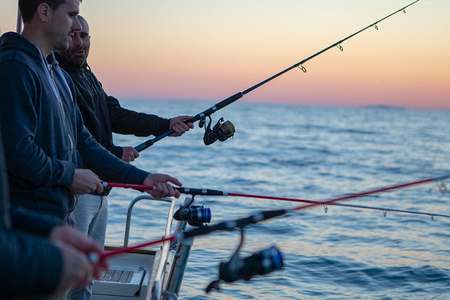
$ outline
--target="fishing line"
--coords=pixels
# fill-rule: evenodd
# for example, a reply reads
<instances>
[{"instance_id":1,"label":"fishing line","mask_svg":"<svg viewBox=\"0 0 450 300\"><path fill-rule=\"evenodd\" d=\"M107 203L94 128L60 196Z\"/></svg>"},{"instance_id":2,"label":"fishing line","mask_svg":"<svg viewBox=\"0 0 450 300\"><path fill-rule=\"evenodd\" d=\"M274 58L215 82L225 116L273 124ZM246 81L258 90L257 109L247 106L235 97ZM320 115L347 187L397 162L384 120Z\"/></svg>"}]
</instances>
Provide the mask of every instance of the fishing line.
<instances>
[{"instance_id":1,"label":"fishing line","mask_svg":"<svg viewBox=\"0 0 450 300\"><path fill-rule=\"evenodd\" d=\"M178 187L177 190L183 194L207 196L214 196L235 197L281 201L296 202L317 205L330 205L350 208L372 210L382 211L383 213L390 212L428 216L433 218L438 217L450 218L450 215L420 211L414 211L383 207L371 206L352 204L332 203L330 204L326 202L329 200L312 200L297 198L280 197L241 193L227 192L219 190ZM357 193L347 194L334 199L345 200L349 200L389 191L406 188L412 186L437 182L443 182L450 177L450 175L444 176L427 178L409 182L387 186ZM104 186L106 189L117 188L127 188L136 190L142 192L147 192L153 190L152 186L133 184L114 183L104 182Z\"/></svg>"},{"instance_id":2,"label":"fishing line","mask_svg":"<svg viewBox=\"0 0 450 300\"><path fill-rule=\"evenodd\" d=\"M410 187L450 179L450 175L422 179L409 182L386 186L357 193L348 194L340 196L323 201L314 202L292 208L263 211L258 212L248 217L234 220L221 222L210 226L194 228L178 235L174 235L128 247L125 247L105 252L98 258L93 258L93 261L102 261L108 258L127 253L140 249L160 244L168 241L172 241L206 235L215 231L233 230L237 228L243 228L251 224L255 224L260 222L266 220L285 215L292 212L295 212L319 206L328 205L333 205L339 202L346 201L367 196ZM192 196L209 193L217 195L223 193L222 191L201 189L202 190L193 189L179 188L184 193L188 191ZM132 186L143 191L149 191L153 187L138 185L114 184L110 183L110 188L115 186L126 187ZM273 197L273 198L290 199L290 198ZM444 217L450 217L446 215L441 215ZM304 199L299 199L303 201Z\"/></svg>"}]
</instances>

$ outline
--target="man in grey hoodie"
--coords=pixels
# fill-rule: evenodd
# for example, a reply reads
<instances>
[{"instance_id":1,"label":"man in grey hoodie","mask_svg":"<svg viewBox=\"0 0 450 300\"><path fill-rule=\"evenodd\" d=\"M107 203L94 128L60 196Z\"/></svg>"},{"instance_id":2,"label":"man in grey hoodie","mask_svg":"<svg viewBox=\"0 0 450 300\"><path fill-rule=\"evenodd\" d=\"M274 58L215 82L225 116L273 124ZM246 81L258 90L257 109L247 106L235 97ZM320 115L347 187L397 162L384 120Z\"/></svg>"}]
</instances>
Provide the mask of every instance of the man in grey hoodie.
<instances>
[{"instance_id":1,"label":"man in grey hoodie","mask_svg":"<svg viewBox=\"0 0 450 300\"><path fill-rule=\"evenodd\" d=\"M103 189L99 175L103 180L130 183L152 185L155 189L151 192L154 197L173 196L179 197L179 193L172 185L182 185L176 178L162 174L150 174L126 163L114 156L95 141L83 124L82 117L74 100L76 91L70 78L59 66L52 54L52 50L68 48L72 32L79 29L78 17L80 0L20 0L19 5L24 21L24 30L22 34L7 33L2 36L0 44L0 111L2 130L5 141L5 151L13 205L18 205L52 215L65 221L75 204L75 195L94 192L101 193Z\"/></svg>"},{"instance_id":2,"label":"man in grey hoodie","mask_svg":"<svg viewBox=\"0 0 450 300\"><path fill-rule=\"evenodd\" d=\"M6 33L0 39L0 113L1 131L4 137L6 162L10 185L10 194L13 207L24 207L43 215L49 215L63 222L70 223L70 214L76 203L76 195L103 191L102 180L149 185L155 187L150 193L156 197L172 196L179 197L179 193L172 185L182 185L177 179L163 174L151 174L128 164L117 158L96 142L84 125L77 105L75 101L76 91L70 78L59 66L53 55L54 50L68 47L72 32L79 29L78 17L80 0L19 0L19 7L23 17L24 29L22 34Z\"/></svg>"}]
</instances>

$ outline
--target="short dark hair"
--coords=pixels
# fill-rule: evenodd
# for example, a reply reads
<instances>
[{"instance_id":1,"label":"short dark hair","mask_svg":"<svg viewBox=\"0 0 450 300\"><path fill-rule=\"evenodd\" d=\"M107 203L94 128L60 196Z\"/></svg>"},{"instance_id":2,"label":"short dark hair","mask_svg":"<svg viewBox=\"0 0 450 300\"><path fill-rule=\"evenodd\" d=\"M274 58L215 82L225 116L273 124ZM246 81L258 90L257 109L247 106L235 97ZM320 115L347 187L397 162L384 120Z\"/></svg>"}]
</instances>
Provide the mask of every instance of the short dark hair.
<instances>
[{"instance_id":1,"label":"short dark hair","mask_svg":"<svg viewBox=\"0 0 450 300\"><path fill-rule=\"evenodd\" d=\"M47 3L52 9L55 9L62 4L67 0L19 0L19 7L24 23L31 21L36 11L38 6L43 3Z\"/></svg>"}]
</instances>

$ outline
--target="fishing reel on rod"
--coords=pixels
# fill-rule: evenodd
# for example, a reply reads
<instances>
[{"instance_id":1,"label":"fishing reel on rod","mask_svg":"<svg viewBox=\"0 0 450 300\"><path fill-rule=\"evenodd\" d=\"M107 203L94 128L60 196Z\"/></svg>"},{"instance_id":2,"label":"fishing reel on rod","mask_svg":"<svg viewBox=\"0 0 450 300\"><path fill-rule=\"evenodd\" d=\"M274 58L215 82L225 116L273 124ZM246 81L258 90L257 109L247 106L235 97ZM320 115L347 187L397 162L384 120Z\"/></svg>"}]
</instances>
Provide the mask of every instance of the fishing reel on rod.
<instances>
[{"instance_id":1,"label":"fishing reel on rod","mask_svg":"<svg viewBox=\"0 0 450 300\"><path fill-rule=\"evenodd\" d=\"M228 120L226 121L221 117L211 130L211 126L212 120L208 114L209 121L206 126L206 116L199 120L199 127L201 128L205 127L205 131L203 139L205 145L210 145L218 140L222 142L234 136L235 128L232 122Z\"/></svg>"},{"instance_id":2,"label":"fishing reel on rod","mask_svg":"<svg viewBox=\"0 0 450 300\"><path fill-rule=\"evenodd\" d=\"M207 207L196 205L191 205L194 201L193 197L191 202L186 205L182 206L176 211L174 215L174 219L178 221L186 221L190 225L195 227L199 227L206 226L206 224L210 223L212 218L211 209Z\"/></svg>"},{"instance_id":3,"label":"fishing reel on rod","mask_svg":"<svg viewBox=\"0 0 450 300\"><path fill-rule=\"evenodd\" d=\"M219 274L218 279L213 281L206 287L205 292L209 293L213 290L220 290L220 281L231 283L241 279L248 281L256 275L264 275L280 269L284 266L284 261L282 252L275 246L270 247L256 252L251 255L244 258L238 256L244 242L244 229L240 227L240 241L238 246L231 257L229 261L219 263Z\"/></svg>"}]
</instances>

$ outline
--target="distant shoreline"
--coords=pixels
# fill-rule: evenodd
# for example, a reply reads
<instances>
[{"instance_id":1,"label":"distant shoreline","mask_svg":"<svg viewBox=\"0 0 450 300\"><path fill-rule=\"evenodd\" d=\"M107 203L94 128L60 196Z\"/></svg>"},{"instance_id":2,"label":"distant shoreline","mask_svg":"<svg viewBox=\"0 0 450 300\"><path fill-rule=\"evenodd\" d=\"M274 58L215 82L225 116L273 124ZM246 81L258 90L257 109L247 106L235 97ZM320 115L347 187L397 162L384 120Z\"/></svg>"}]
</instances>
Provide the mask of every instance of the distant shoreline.
<instances>
[{"instance_id":1,"label":"distant shoreline","mask_svg":"<svg viewBox=\"0 0 450 300\"><path fill-rule=\"evenodd\" d=\"M297 102L286 102L282 101L278 102L274 101L257 101L253 99L249 101L242 100L237 102L236 105L277 106L302 107L309 108L316 108L357 109L393 110L401 110L405 111L407 110L430 111L450 111L450 107L424 107L392 105L384 104L352 105L348 104L344 105L328 104L316 104ZM123 101L132 102L139 102L143 103L147 102L162 103L180 104L187 103L193 103L204 104L205 108L215 103L213 99L209 100L199 99L161 99L151 98L121 97L119 98Z\"/></svg>"}]
</instances>

